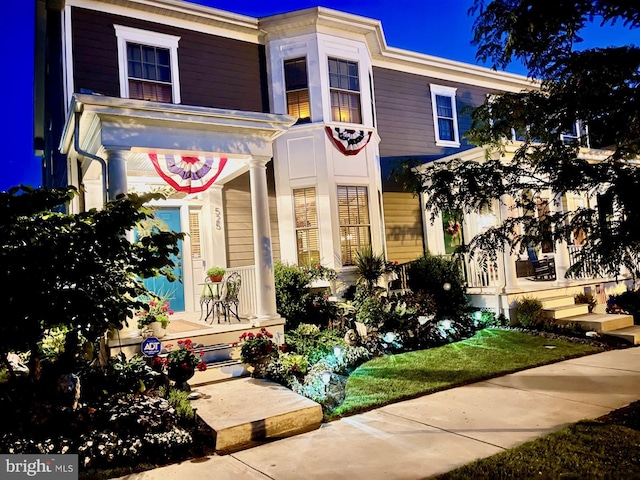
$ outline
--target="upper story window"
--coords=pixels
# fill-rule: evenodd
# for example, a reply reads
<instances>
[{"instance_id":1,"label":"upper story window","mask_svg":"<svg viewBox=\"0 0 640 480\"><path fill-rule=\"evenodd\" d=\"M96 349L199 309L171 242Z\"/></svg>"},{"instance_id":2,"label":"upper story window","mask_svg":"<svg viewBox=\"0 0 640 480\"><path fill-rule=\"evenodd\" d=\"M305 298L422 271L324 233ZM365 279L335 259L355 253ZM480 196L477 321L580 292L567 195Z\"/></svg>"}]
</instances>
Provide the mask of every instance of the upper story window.
<instances>
[{"instance_id":1,"label":"upper story window","mask_svg":"<svg viewBox=\"0 0 640 480\"><path fill-rule=\"evenodd\" d=\"M169 103L180 103L180 95L177 50L180 37L115 25L116 34L118 42L118 54L120 78L120 89L121 97Z\"/></svg>"},{"instance_id":2,"label":"upper story window","mask_svg":"<svg viewBox=\"0 0 640 480\"><path fill-rule=\"evenodd\" d=\"M309 93L306 57L298 58L284 61L284 72L288 114L299 117L297 123L306 123L311 122Z\"/></svg>"},{"instance_id":3,"label":"upper story window","mask_svg":"<svg viewBox=\"0 0 640 480\"><path fill-rule=\"evenodd\" d=\"M431 84L430 86L436 143L438 146L460 147L456 102L456 88L447 87Z\"/></svg>"},{"instance_id":4,"label":"upper story window","mask_svg":"<svg viewBox=\"0 0 640 480\"><path fill-rule=\"evenodd\" d=\"M572 126L571 130L561 133L560 137L563 142L568 143L575 144L579 144L583 146L590 147L589 143L588 130L586 126L582 121L578 120Z\"/></svg>"},{"instance_id":5,"label":"upper story window","mask_svg":"<svg viewBox=\"0 0 640 480\"><path fill-rule=\"evenodd\" d=\"M333 121L362 124L360 104L360 86L357 62L342 60L334 58L328 58L332 120Z\"/></svg>"}]
</instances>

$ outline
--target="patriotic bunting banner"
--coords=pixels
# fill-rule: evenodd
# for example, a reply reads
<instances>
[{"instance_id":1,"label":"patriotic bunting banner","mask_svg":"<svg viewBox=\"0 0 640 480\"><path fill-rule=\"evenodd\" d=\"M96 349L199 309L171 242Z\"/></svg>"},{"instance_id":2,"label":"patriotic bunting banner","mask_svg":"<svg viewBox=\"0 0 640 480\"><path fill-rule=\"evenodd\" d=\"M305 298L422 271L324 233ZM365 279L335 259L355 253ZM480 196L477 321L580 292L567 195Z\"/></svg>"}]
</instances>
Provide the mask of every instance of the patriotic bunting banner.
<instances>
[{"instance_id":1,"label":"patriotic bunting banner","mask_svg":"<svg viewBox=\"0 0 640 480\"><path fill-rule=\"evenodd\" d=\"M342 152L345 155L355 155L367 145L371 137L372 132L367 132L363 130L356 130L334 127L325 127L326 132L329 137L338 150Z\"/></svg>"},{"instance_id":2,"label":"patriotic bunting banner","mask_svg":"<svg viewBox=\"0 0 640 480\"><path fill-rule=\"evenodd\" d=\"M170 185L177 190L188 193L196 193L201 192L209 188L219 176L228 160L222 157L212 157L200 156L194 157L188 156L156 154L148 154L149 158L153 164L158 174Z\"/></svg>"}]
</instances>

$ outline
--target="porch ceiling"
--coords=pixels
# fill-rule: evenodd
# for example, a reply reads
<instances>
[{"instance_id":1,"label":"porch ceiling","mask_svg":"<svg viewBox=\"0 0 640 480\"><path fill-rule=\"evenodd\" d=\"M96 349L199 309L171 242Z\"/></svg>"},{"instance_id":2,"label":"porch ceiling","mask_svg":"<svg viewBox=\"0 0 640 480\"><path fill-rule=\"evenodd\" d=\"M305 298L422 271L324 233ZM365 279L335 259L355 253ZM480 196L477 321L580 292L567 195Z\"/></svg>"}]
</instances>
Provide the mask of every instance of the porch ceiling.
<instances>
[{"instance_id":1,"label":"porch ceiling","mask_svg":"<svg viewBox=\"0 0 640 480\"><path fill-rule=\"evenodd\" d=\"M158 152L178 154L202 154L227 157L239 164L254 156L273 157L272 142L295 122L296 118L292 116L171 104L93 95L75 94L72 100L60 145L61 152L65 154L74 153L74 115L79 115L79 144L82 149L94 155L104 154L104 150L115 149L136 152Z\"/></svg>"}]
</instances>

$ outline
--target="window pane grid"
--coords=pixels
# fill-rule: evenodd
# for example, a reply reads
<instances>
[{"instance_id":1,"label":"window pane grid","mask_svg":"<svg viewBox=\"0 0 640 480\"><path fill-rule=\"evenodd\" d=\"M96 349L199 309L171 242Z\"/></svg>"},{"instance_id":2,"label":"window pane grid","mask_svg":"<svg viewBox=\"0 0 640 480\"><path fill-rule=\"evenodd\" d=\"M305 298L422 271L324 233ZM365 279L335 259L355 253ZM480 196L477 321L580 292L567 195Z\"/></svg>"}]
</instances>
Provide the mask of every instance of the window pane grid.
<instances>
[{"instance_id":1,"label":"window pane grid","mask_svg":"<svg viewBox=\"0 0 640 480\"><path fill-rule=\"evenodd\" d=\"M127 43L127 60L129 84L129 98L166 102L172 102L172 84L169 49L132 43Z\"/></svg>"},{"instance_id":2,"label":"window pane grid","mask_svg":"<svg viewBox=\"0 0 640 480\"><path fill-rule=\"evenodd\" d=\"M359 249L370 244L370 226L367 187L338 187L338 204L340 228L341 246L342 261L343 265L353 265L355 254Z\"/></svg>"},{"instance_id":3,"label":"window pane grid","mask_svg":"<svg viewBox=\"0 0 640 480\"><path fill-rule=\"evenodd\" d=\"M329 71L332 120L341 122L354 123L362 123L360 105L360 92L358 66L357 62L329 58L328 63Z\"/></svg>"},{"instance_id":4,"label":"window pane grid","mask_svg":"<svg viewBox=\"0 0 640 480\"><path fill-rule=\"evenodd\" d=\"M284 65L285 84L288 114L299 117L297 123L306 123L310 121L310 103L309 96L306 57L285 60Z\"/></svg>"},{"instance_id":5,"label":"window pane grid","mask_svg":"<svg viewBox=\"0 0 640 480\"><path fill-rule=\"evenodd\" d=\"M309 265L319 263L320 259L319 245L318 222L316 204L316 195L314 186L309 188L295 189L293 191L294 204L296 228L296 234L298 261L299 265Z\"/></svg>"}]
</instances>

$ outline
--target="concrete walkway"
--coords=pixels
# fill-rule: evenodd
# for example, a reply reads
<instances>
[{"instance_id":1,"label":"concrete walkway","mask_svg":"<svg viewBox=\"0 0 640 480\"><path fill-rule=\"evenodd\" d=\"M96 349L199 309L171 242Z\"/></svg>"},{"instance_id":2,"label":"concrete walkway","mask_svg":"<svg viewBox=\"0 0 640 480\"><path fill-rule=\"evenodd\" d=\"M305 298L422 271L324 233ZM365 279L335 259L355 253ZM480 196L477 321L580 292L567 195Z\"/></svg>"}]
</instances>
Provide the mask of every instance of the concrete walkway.
<instances>
[{"instance_id":1,"label":"concrete walkway","mask_svg":"<svg viewBox=\"0 0 640 480\"><path fill-rule=\"evenodd\" d=\"M266 444L225 456L213 456L169 466L123 478L139 480L165 480L170 478L229 479L419 479L442 473L480 458L489 456L582 419L591 419L640 399L640 346L623 350L615 350L528 370L402 402L326 424L318 430Z\"/></svg>"}]
</instances>

